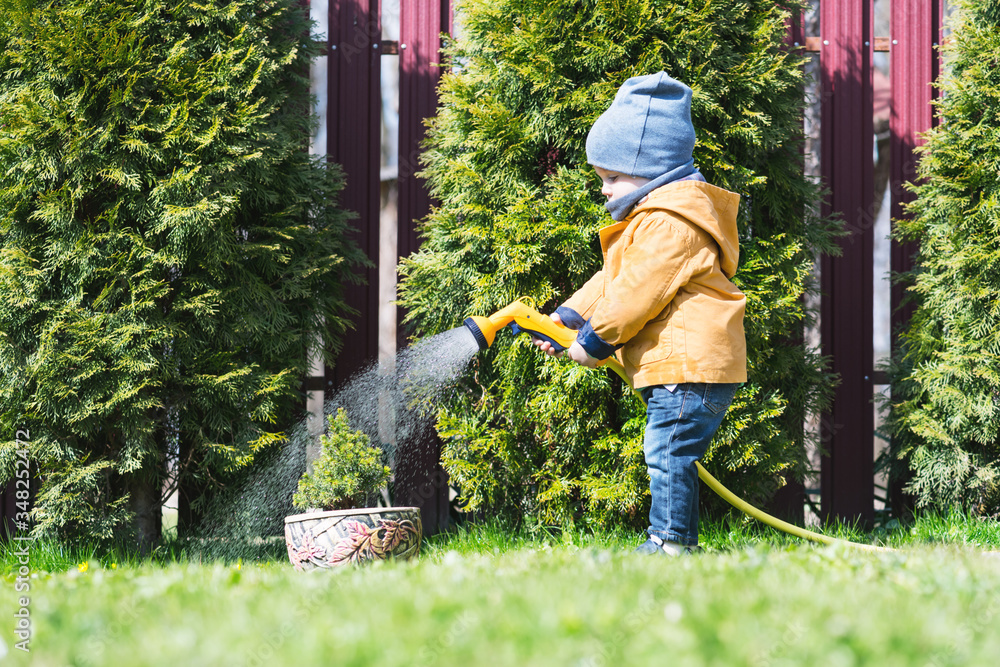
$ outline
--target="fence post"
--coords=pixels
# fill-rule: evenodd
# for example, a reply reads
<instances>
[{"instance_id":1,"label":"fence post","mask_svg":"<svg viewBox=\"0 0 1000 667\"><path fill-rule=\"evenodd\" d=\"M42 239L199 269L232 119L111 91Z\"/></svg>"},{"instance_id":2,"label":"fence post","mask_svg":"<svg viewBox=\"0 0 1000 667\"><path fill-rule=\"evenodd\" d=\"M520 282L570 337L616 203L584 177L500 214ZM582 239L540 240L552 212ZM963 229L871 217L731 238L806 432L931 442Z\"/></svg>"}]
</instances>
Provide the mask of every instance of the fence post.
<instances>
[{"instance_id":1,"label":"fence post","mask_svg":"<svg viewBox=\"0 0 1000 667\"><path fill-rule=\"evenodd\" d=\"M341 207L356 213L354 238L371 261L377 264L378 256L380 192L379 174L381 126L380 60L381 56L381 29L378 0L330 0L329 31L327 150L330 161L341 165L347 179L341 198ZM344 335L344 352L339 355L335 367L325 371L326 379L339 386L365 365L378 359L378 295L377 272L375 268L365 271L366 284L345 286L346 303L358 311L353 328Z\"/></svg>"},{"instance_id":2,"label":"fence post","mask_svg":"<svg viewBox=\"0 0 1000 667\"><path fill-rule=\"evenodd\" d=\"M404 0L401 5L399 157L398 254L404 258L418 249L419 243L414 222L426 216L431 210L431 201L423 180L415 177L419 168L420 143L425 135L424 121L436 114L438 101L437 88L441 73L441 34L451 32L451 14L448 0Z\"/></svg>"},{"instance_id":3,"label":"fence post","mask_svg":"<svg viewBox=\"0 0 1000 667\"><path fill-rule=\"evenodd\" d=\"M840 378L831 410L821 421L821 441L826 451L821 469L822 509L826 517L870 522L874 515L873 446L873 305L872 300L873 266L874 185L873 181L872 0L821 0L822 153L822 174L831 194L824 213L840 212L850 235L841 240L841 257L824 256L821 266L822 279L821 332L823 353L833 358L833 370Z\"/></svg>"}]
</instances>

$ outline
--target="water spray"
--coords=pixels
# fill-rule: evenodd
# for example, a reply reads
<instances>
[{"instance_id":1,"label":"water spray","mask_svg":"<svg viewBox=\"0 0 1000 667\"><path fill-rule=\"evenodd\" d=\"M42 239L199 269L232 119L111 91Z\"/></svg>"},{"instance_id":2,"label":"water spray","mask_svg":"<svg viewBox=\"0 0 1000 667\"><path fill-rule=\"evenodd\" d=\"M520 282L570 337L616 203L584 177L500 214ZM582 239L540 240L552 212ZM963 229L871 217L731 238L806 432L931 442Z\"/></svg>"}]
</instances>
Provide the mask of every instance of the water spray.
<instances>
[{"instance_id":1,"label":"water spray","mask_svg":"<svg viewBox=\"0 0 1000 667\"><path fill-rule=\"evenodd\" d=\"M549 316L539 313L530 299L522 297L488 317L475 316L467 318L464 323L478 344L481 351L492 345L499 330L506 326L510 326L514 334L526 333L550 343L557 352L565 351L576 339L577 332L554 321ZM771 527L800 538L829 545L839 544L870 551L886 551L891 549L843 540L807 530L776 518L751 505L726 488L705 469L700 462L696 461L699 478L712 490L737 509ZM641 393L636 391L620 362L613 356L598 365L609 368L619 375L642 401Z\"/></svg>"}]
</instances>

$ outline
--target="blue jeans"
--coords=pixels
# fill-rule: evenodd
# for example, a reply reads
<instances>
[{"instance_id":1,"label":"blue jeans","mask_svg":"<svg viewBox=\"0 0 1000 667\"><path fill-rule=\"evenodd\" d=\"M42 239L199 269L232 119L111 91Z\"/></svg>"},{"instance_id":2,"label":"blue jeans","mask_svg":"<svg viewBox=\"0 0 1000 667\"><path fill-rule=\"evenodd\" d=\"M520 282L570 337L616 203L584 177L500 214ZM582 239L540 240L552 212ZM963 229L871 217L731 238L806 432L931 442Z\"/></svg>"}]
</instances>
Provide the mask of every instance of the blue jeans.
<instances>
[{"instance_id":1,"label":"blue jeans","mask_svg":"<svg viewBox=\"0 0 1000 667\"><path fill-rule=\"evenodd\" d=\"M703 457L731 402L738 384L684 383L671 390L662 384L642 388L641 393L647 404L647 416L644 443L645 459L649 473L652 502L649 519L651 524L647 532L664 540L692 547L698 544L698 502L699 482L695 461Z\"/></svg>"}]
</instances>

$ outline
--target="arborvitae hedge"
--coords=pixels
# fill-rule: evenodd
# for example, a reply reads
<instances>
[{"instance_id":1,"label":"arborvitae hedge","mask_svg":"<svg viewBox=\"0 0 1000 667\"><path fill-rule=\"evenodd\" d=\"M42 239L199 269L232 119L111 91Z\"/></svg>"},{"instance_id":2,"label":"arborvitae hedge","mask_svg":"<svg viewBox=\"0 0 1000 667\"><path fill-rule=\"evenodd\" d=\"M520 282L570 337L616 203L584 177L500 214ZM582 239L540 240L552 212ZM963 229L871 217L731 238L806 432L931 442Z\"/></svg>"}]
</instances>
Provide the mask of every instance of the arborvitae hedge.
<instances>
[{"instance_id":1,"label":"arborvitae hedge","mask_svg":"<svg viewBox=\"0 0 1000 667\"><path fill-rule=\"evenodd\" d=\"M926 135L918 170L919 184L912 188L918 198L907 208L913 218L896 222L897 238L919 242L915 269L909 276L916 311L902 338L902 355L895 369L892 399L893 449L898 471L910 469L909 489L920 507L944 508L954 506L993 515L1000 513L1000 3L996 0L958 0L951 38L943 48L947 71L939 83L942 98L936 103L940 124Z\"/></svg>"},{"instance_id":2,"label":"arborvitae hedge","mask_svg":"<svg viewBox=\"0 0 1000 667\"><path fill-rule=\"evenodd\" d=\"M736 283L746 292L750 382L741 389L705 463L725 482L758 503L775 490L783 473L804 471L803 416L827 401L831 380L820 357L802 346L803 302L814 251L829 251L838 226L809 214L820 193L804 176L800 152L803 102L801 59L784 50L786 4L763 0L707 3L700 0L466 0L458 4L463 39L450 49L451 70L443 79L439 112L431 125L424 158L430 186L441 204L422 225L423 248L402 265L401 300L419 337L456 327L466 315L490 313L522 295L534 297L544 311L555 307L601 266L597 229L609 223L597 177L586 163L584 144L587 131L627 77L664 70L694 88L693 117L698 139L694 159L708 181L744 195L739 221L743 248ZM528 515L551 523L577 519L603 524L626 520L645 525L649 485L641 449L644 410L620 381L608 373L540 355L525 336L514 341L503 331L442 411L438 426L445 443L443 461L469 508Z\"/></svg>"},{"instance_id":3,"label":"arborvitae hedge","mask_svg":"<svg viewBox=\"0 0 1000 667\"><path fill-rule=\"evenodd\" d=\"M179 451L183 483L205 488L253 461L255 453L280 440L298 403L309 347L322 344L330 364L346 321L340 286L361 256L345 239L345 214L334 205L341 175L307 154L312 125L307 68L317 52L309 36L308 17L296 0L58 0L0 0L0 430L0 483L14 476L15 429L24 429L41 484L34 510L36 532L105 537L135 521L143 539L156 539L167 452Z\"/></svg>"}]
</instances>

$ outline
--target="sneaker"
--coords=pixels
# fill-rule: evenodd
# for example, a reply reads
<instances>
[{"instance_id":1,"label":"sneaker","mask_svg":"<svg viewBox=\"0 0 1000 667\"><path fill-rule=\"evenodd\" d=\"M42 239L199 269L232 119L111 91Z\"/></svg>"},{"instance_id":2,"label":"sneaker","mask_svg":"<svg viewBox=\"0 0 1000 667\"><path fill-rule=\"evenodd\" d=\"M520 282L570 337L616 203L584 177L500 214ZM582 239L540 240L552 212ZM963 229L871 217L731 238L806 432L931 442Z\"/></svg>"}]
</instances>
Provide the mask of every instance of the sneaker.
<instances>
[{"instance_id":1,"label":"sneaker","mask_svg":"<svg viewBox=\"0 0 1000 667\"><path fill-rule=\"evenodd\" d=\"M655 535L650 535L646 542L637 547L633 553L643 555L661 555L674 557L689 553L698 548L687 547L676 542L664 541Z\"/></svg>"},{"instance_id":2,"label":"sneaker","mask_svg":"<svg viewBox=\"0 0 1000 667\"><path fill-rule=\"evenodd\" d=\"M651 556L654 555L666 555L666 552L662 549L660 544L658 544L651 539L647 539L644 543L638 546L633 552L634 554Z\"/></svg>"}]
</instances>

